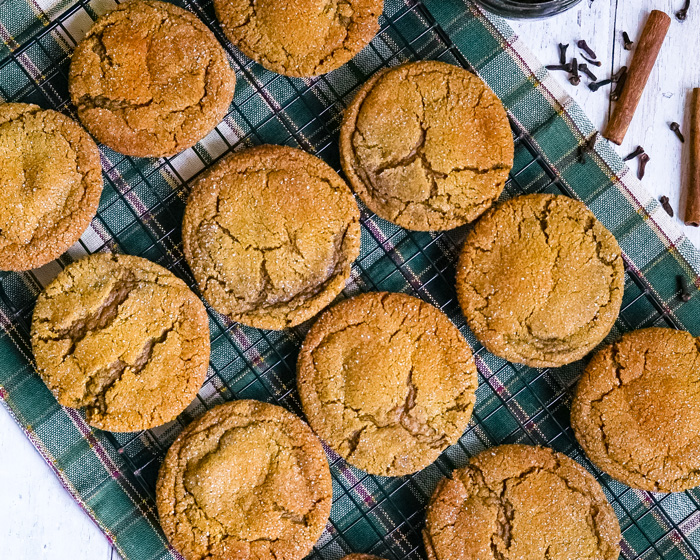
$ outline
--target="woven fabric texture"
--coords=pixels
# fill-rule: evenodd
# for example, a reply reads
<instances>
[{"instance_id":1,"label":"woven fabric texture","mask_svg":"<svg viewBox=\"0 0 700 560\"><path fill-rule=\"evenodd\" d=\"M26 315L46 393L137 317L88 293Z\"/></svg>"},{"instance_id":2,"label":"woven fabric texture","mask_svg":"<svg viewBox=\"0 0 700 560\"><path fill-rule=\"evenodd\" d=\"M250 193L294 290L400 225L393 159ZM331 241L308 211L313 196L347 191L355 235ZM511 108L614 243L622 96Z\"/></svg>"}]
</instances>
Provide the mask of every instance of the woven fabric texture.
<instances>
[{"instance_id":1,"label":"woven fabric texture","mask_svg":"<svg viewBox=\"0 0 700 560\"><path fill-rule=\"evenodd\" d=\"M61 408L34 371L29 340L32 309L38 293L65 265L90 252L111 251L142 255L168 268L191 285L194 281L183 259L180 226L191 179L226 153L261 143L285 144L305 148L339 170L338 131L342 114L358 86L380 68L416 59L438 59L476 71L502 99L511 117L516 145L515 166L502 198L533 192L561 193L581 199L616 236L624 252L627 274L622 312L609 340L628 330L655 325L686 329L700 336L700 254L645 191L605 140L597 138L593 150L579 151L596 132L587 118L501 19L488 15L467 0L386 0L378 37L349 63L328 75L311 79L290 79L262 69L227 43L216 22L211 0L178 0L210 26L227 49L238 78L235 99L225 120L197 146L174 157L160 160L130 158L101 147L105 186L97 216L79 243L59 260L33 272L0 274L0 398L69 491L127 560L179 559L161 534L154 506L155 479L163 455L183 426L215 404L240 397L278 403L300 414L294 374L297 351L309 325L280 332L266 332L234 324L209 309L212 347L209 376L198 397L175 423L141 433L117 434L92 430L78 411ZM465 229L439 233L408 232L362 209L362 249L343 297L374 289L411 293L441 308L461 330L474 350L479 370L479 387L473 420L458 444L451 447L432 466L413 476L393 479L370 476L351 467L327 449L334 483L332 518L311 556L332 560L352 551L367 551L391 560L424 558L420 535L426 504L438 480L488 446L514 442L548 445L573 457L597 476L621 521L623 558L700 558L700 489L666 496L633 490L598 472L576 444L569 422L570 393L586 361L555 369L534 369L505 362L484 350L469 331L456 303L453 267ZM30 102L76 116L66 89L70 53L96 17L114 5L106 1L51 2L34 0L6 0L0 8L0 95L4 101ZM679 299L679 277L685 275L693 292L689 302Z\"/></svg>"}]
</instances>

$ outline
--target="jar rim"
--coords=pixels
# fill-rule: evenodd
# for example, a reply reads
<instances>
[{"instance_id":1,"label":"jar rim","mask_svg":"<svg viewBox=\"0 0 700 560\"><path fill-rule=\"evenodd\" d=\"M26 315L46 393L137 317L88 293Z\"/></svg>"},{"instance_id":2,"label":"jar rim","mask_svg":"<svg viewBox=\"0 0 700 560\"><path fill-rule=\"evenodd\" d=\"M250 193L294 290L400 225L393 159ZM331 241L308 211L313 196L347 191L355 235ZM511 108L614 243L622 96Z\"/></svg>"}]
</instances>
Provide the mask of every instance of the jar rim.
<instances>
[{"instance_id":1,"label":"jar rim","mask_svg":"<svg viewBox=\"0 0 700 560\"><path fill-rule=\"evenodd\" d=\"M477 3L481 5L488 10L506 17L523 18L543 17L557 14L569 9L580 2L582 0L543 0L536 2L525 2L521 0L477 0Z\"/></svg>"}]
</instances>

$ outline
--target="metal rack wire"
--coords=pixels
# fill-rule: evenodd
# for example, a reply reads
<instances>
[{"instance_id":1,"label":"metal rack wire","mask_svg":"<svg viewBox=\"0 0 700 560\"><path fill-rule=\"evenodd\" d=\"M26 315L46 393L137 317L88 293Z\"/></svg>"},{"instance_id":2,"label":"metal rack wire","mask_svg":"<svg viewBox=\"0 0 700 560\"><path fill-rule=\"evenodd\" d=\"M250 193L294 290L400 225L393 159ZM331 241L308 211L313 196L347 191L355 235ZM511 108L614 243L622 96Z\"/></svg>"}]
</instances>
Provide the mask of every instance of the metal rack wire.
<instances>
[{"instance_id":1,"label":"metal rack wire","mask_svg":"<svg viewBox=\"0 0 700 560\"><path fill-rule=\"evenodd\" d=\"M469 333L457 305L454 290L454 263L464 231L437 233L408 232L385 222L363 209L363 247L345 296L368 290L404 291L421 297L442 309L464 333L474 349L480 373L477 405L472 422L459 443L444 453L433 466L413 476L396 479L373 477L349 467L328 449L334 481L334 506L328 528L312 555L321 558L336 558L351 551L368 551L392 560L422 558L421 530L424 508L437 481L483 448L504 442L521 442L551 446L572 456L596 474L620 519L623 536L645 537L649 545L639 554L623 547L623 558L700 558L700 537L683 529L698 521L700 493L692 491L670 497L634 491L599 473L577 446L568 419L571 388L580 373L580 365L540 370L514 365L489 355ZM167 267L194 287L193 279L182 257L180 229L188 181L223 155L251 144L270 143L296 145L319 156L338 170L337 138L341 115L355 88L379 68L415 59L438 59L466 67L470 66L421 3L415 0L388 0L378 36L363 53L344 67L344 80L334 80L333 74L308 80L291 79L264 71L229 45L214 18L211 0L186 0L181 4L199 16L225 45L237 75L237 93L228 116L206 140L207 151L196 147L179 156L157 160L135 159L101 148L105 188L91 240L82 239L82 248L60 259L62 267L81 254L107 249L141 255ZM303 326L281 333L260 331L233 324L209 308L212 348L209 376L197 399L174 424L136 434L107 434L142 493L147 514L153 515L153 491L160 460L181 428L207 408L231 398L254 398L279 403L301 415L294 374L296 353L307 327ZM80 0L0 63L0 93L6 101L30 102L76 116L67 92L67 73L71 51L96 13L92 1ZM504 196L543 191L572 195L525 133L514 126L516 165L507 184ZM617 327L619 332L657 324L677 327L670 312L636 271L627 267L625 300ZM16 274L0 276L0 299L11 312L14 325L27 340L33 305L48 273L27 272L22 280L29 289L25 298L8 297L6 291L18 282ZM302 124L288 115L291 107L308 116Z\"/></svg>"}]
</instances>

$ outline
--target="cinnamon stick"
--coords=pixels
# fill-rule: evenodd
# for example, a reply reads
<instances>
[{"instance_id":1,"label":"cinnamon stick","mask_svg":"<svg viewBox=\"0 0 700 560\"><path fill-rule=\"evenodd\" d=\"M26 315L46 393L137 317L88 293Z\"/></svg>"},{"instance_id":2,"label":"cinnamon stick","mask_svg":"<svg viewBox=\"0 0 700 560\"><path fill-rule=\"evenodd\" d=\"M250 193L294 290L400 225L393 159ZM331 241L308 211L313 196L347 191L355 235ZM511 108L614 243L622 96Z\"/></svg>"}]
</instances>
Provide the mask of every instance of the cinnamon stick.
<instances>
[{"instance_id":1,"label":"cinnamon stick","mask_svg":"<svg viewBox=\"0 0 700 560\"><path fill-rule=\"evenodd\" d=\"M690 169L688 183L688 189L686 201L685 217L684 221L686 225L694 226L696 227L700 226L700 87L693 90L690 108L691 114L690 147Z\"/></svg>"},{"instance_id":2,"label":"cinnamon stick","mask_svg":"<svg viewBox=\"0 0 700 560\"><path fill-rule=\"evenodd\" d=\"M650 14L638 43L627 77L627 81L607 127L604 136L616 144L620 145L624 139L640 100L645 87L670 25L671 21L670 17L662 11L654 10Z\"/></svg>"}]
</instances>

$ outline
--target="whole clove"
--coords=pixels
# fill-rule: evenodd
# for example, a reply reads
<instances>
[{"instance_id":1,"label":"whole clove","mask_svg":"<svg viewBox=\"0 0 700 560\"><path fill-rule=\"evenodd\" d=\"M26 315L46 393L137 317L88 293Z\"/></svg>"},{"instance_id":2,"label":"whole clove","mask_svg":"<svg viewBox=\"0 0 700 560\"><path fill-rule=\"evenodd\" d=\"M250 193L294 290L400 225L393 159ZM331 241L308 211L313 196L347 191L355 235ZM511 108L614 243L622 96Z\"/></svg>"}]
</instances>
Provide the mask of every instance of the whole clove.
<instances>
[{"instance_id":1,"label":"whole clove","mask_svg":"<svg viewBox=\"0 0 700 560\"><path fill-rule=\"evenodd\" d=\"M594 147L597 141L599 135L599 131L597 131L587 140L586 145L586 147L591 151Z\"/></svg>"},{"instance_id":2,"label":"whole clove","mask_svg":"<svg viewBox=\"0 0 700 560\"><path fill-rule=\"evenodd\" d=\"M596 54L588 45L585 40L580 40L577 42L577 46L586 53L589 57L593 59L597 59L598 58Z\"/></svg>"},{"instance_id":3,"label":"whole clove","mask_svg":"<svg viewBox=\"0 0 700 560\"><path fill-rule=\"evenodd\" d=\"M621 78L627 74L628 68L627 66L622 66L612 77L612 81L616 83L618 83Z\"/></svg>"},{"instance_id":4,"label":"whole clove","mask_svg":"<svg viewBox=\"0 0 700 560\"><path fill-rule=\"evenodd\" d=\"M574 86L578 86L581 80L580 79L578 63L577 59L573 58L571 65L571 70L572 74L569 79L570 83Z\"/></svg>"},{"instance_id":5,"label":"whole clove","mask_svg":"<svg viewBox=\"0 0 700 560\"><path fill-rule=\"evenodd\" d=\"M601 67L602 66L602 62L597 60L593 60L582 55L581 57L588 63L592 65L597 67Z\"/></svg>"},{"instance_id":6,"label":"whole clove","mask_svg":"<svg viewBox=\"0 0 700 560\"><path fill-rule=\"evenodd\" d=\"M670 199L666 196L661 196L659 199L660 204L669 216L672 217L674 216L674 212L669 200Z\"/></svg>"},{"instance_id":7,"label":"whole clove","mask_svg":"<svg viewBox=\"0 0 700 560\"><path fill-rule=\"evenodd\" d=\"M593 82L597 81L597 77L589 70L587 64L581 63L578 65L578 69L593 81Z\"/></svg>"},{"instance_id":8,"label":"whole clove","mask_svg":"<svg viewBox=\"0 0 700 560\"><path fill-rule=\"evenodd\" d=\"M585 155L587 151L591 151L594 149L599 133L597 130L584 144L578 146L577 151L577 161L582 164L586 164L586 157Z\"/></svg>"},{"instance_id":9,"label":"whole clove","mask_svg":"<svg viewBox=\"0 0 700 560\"><path fill-rule=\"evenodd\" d=\"M612 83L612 79L605 79L598 82L593 82L588 85L589 89L594 92L604 86Z\"/></svg>"},{"instance_id":10,"label":"whole clove","mask_svg":"<svg viewBox=\"0 0 700 560\"><path fill-rule=\"evenodd\" d=\"M685 138L680 129L680 125L676 122L670 122L669 127L676 135L682 143L685 143Z\"/></svg>"},{"instance_id":11,"label":"whole clove","mask_svg":"<svg viewBox=\"0 0 700 560\"><path fill-rule=\"evenodd\" d=\"M642 146L638 146L635 150L622 159L624 160L622 161L629 161L639 156L644 153L644 149Z\"/></svg>"},{"instance_id":12,"label":"whole clove","mask_svg":"<svg viewBox=\"0 0 700 560\"><path fill-rule=\"evenodd\" d=\"M685 275L678 275L678 282L680 289L680 298L683 302L687 302L691 299L692 295L687 279Z\"/></svg>"},{"instance_id":13,"label":"whole clove","mask_svg":"<svg viewBox=\"0 0 700 560\"><path fill-rule=\"evenodd\" d=\"M619 100L626 83L627 77L627 70L625 66L623 71L617 81L617 83L615 88L611 94L610 99L613 101L617 101Z\"/></svg>"},{"instance_id":14,"label":"whole clove","mask_svg":"<svg viewBox=\"0 0 700 560\"><path fill-rule=\"evenodd\" d=\"M643 153L639 156L638 179L641 180L644 178L646 167L650 159L649 154Z\"/></svg>"},{"instance_id":15,"label":"whole clove","mask_svg":"<svg viewBox=\"0 0 700 560\"><path fill-rule=\"evenodd\" d=\"M566 64L567 56L566 58L566 53L569 46L569 44L565 44L559 43L558 47L559 49L559 60L562 65Z\"/></svg>"},{"instance_id":16,"label":"whole clove","mask_svg":"<svg viewBox=\"0 0 700 560\"><path fill-rule=\"evenodd\" d=\"M686 20L690 5L690 0L685 0L685 3L683 8L676 12L676 17L678 21L684 21Z\"/></svg>"},{"instance_id":17,"label":"whole clove","mask_svg":"<svg viewBox=\"0 0 700 560\"><path fill-rule=\"evenodd\" d=\"M570 70L570 65L566 64L554 64L552 65L546 65L545 68L549 70L560 70L569 72Z\"/></svg>"},{"instance_id":18,"label":"whole clove","mask_svg":"<svg viewBox=\"0 0 700 560\"><path fill-rule=\"evenodd\" d=\"M627 32L625 31L622 32L624 44L624 50L629 51L631 51L633 47L634 43L630 38Z\"/></svg>"}]
</instances>

